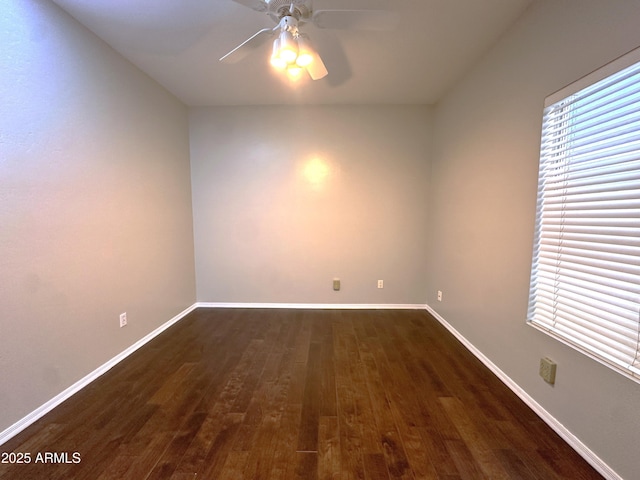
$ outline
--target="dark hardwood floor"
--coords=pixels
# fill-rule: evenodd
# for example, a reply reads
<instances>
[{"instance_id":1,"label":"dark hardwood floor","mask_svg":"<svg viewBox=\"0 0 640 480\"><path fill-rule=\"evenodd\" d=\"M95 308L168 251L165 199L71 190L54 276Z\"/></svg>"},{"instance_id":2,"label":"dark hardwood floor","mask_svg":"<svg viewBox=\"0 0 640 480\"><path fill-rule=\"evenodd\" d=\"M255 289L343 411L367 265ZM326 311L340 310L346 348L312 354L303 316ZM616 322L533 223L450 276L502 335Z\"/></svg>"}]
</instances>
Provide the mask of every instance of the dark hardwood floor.
<instances>
[{"instance_id":1,"label":"dark hardwood floor","mask_svg":"<svg viewBox=\"0 0 640 480\"><path fill-rule=\"evenodd\" d=\"M174 479L285 479L379 480L396 479L602 479L590 466L425 311L199 309L195 311L0 448L0 452L30 453L30 464L0 464L0 480L53 479Z\"/></svg>"}]
</instances>

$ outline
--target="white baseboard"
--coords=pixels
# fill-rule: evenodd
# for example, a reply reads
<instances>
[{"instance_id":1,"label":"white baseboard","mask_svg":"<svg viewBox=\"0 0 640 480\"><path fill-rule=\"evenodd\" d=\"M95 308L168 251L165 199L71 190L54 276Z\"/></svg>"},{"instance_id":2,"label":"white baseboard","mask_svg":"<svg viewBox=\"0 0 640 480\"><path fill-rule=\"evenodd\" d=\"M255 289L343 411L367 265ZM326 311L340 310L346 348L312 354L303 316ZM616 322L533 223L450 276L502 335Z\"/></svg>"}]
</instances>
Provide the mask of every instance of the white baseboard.
<instances>
[{"instance_id":1,"label":"white baseboard","mask_svg":"<svg viewBox=\"0 0 640 480\"><path fill-rule=\"evenodd\" d=\"M474 355L488 368L509 388L579 454L602 475L609 480L624 480L620 476L554 417L539 404L532 397L507 375L432 308L428 304L425 309L432 315Z\"/></svg>"},{"instance_id":2,"label":"white baseboard","mask_svg":"<svg viewBox=\"0 0 640 480\"><path fill-rule=\"evenodd\" d=\"M46 414L89 384L112 368L127 357L181 319L196 308L196 303L183 311L108 361L75 383L65 390L0 433L0 446L12 438Z\"/></svg>"},{"instance_id":3,"label":"white baseboard","mask_svg":"<svg viewBox=\"0 0 640 480\"><path fill-rule=\"evenodd\" d=\"M199 302L194 305L204 308L253 308L276 309L414 309L423 310L427 307L426 304L335 304L313 303L235 303L213 302Z\"/></svg>"}]
</instances>

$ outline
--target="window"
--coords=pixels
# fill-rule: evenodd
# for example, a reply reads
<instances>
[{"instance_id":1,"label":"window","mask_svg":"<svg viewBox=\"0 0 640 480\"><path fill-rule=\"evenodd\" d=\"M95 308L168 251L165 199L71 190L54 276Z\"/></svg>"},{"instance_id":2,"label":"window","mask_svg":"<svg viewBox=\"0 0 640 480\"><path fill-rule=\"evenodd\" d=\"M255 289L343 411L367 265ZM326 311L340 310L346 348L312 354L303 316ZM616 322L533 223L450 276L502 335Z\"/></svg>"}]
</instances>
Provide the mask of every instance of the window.
<instances>
[{"instance_id":1,"label":"window","mask_svg":"<svg viewBox=\"0 0 640 480\"><path fill-rule=\"evenodd\" d=\"M551 96L545 102L543 120L535 234L528 316L528 323L640 382L640 50L639 48Z\"/></svg>"}]
</instances>

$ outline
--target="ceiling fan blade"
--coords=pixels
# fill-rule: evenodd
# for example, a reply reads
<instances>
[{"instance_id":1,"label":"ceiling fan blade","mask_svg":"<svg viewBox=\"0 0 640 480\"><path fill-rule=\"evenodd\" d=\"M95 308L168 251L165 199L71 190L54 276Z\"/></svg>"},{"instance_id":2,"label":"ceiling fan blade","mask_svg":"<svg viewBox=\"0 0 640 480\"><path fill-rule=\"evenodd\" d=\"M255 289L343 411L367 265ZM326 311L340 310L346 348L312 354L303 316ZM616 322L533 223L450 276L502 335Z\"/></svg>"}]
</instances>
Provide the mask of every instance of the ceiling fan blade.
<instances>
[{"instance_id":1,"label":"ceiling fan blade","mask_svg":"<svg viewBox=\"0 0 640 480\"><path fill-rule=\"evenodd\" d=\"M237 3L252 9L259 12L266 12L268 7L264 0L232 0Z\"/></svg>"},{"instance_id":2,"label":"ceiling fan blade","mask_svg":"<svg viewBox=\"0 0 640 480\"><path fill-rule=\"evenodd\" d=\"M397 13L387 10L319 10L314 12L312 17L312 21L318 28L325 29L353 29L379 31L388 31L393 30L398 27L399 19Z\"/></svg>"},{"instance_id":3,"label":"ceiling fan blade","mask_svg":"<svg viewBox=\"0 0 640 480\"><path fill-rule=\"evenodd\" d=\"M274 34L274 29L270 28L266 28L259 31L251 37L241 44L219 59L220 62L231 64L232 63L236 63L243 59L250 53L266 42L266 40Z\"/></svg>"},{"instance_id":4,"label":"ceiling fan blade","mask_svg":"<svg viewBox=\"0 0 640 480\"><path fill-rule=\"evenodd\" d=\"M338 31L325 30L315 41L316 51L320 53L323 62L326 66L330 73L323 82L332 87L343 85L351 79L353 74L349 60L342 43L337 33Z\"/></svg>"},{"instance_id":5,"label":"ceiling fan blade","mask_svg":"<svg viewBox=\"0 0 640 480\"><path fill-rule=\"evenodd\" d=\"M325 77L328 73L328 72L320 56L317 52L314 52L313 61L306 67L309 74L312 80L318 80Z\"/></svg>"}]
</instances>

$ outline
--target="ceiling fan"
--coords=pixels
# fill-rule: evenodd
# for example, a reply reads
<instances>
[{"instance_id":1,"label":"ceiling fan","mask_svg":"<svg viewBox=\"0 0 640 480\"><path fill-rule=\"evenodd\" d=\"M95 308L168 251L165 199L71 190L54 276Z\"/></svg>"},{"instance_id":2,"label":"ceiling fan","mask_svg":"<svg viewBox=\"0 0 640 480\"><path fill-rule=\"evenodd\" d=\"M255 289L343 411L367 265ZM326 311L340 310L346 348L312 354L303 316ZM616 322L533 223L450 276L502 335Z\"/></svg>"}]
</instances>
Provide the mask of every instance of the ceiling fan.
<instances>
[{"instance_id":1,"label":"ceiling fan","mask_svg":"<svg viewBox=\"0 0 640 480\"><path fill-rule=\"evenodd\" d=\"M268 15L278 24L274 27L262 29L225 55L219 59L224 63L236 63L244 58L271 38L275 36L270 62L273 67L279 70L286 71L289 77L294 79L298 78L306 71L314 81L326 76L328 72L320 56L312 46L307 35L299 31L302 25L309 23L321 29L334 28L344 29L349 28L372 30L386 30L394 27L394 15L386 8L371 9L371 0L359 0L338 1L340 8L332 8L331 0L232 0L237 3Z\"/></svg>"}]
</instances>

